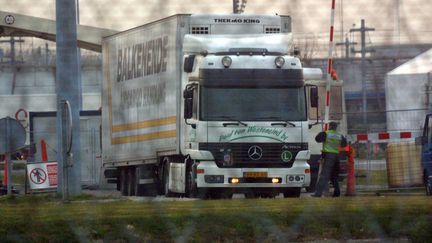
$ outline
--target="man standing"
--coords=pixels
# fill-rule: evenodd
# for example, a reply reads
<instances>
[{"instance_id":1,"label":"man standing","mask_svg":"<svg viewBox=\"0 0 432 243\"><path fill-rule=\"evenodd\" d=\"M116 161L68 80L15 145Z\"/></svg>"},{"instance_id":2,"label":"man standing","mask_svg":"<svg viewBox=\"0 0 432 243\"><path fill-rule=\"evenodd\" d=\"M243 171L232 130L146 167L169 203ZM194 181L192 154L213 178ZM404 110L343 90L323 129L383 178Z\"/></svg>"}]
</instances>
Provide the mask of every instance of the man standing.
<instances>
[{"instance_id":1,"label":"man standing","mask_svg":"<svg viewBox=\"0 0 432 243\"><path fill-rule=\"evenodd\" d=\"M316 142L323 143L322 156L323 160L320 173L315 192L314 197L321 197L323 192L328 185L329 180L332 180L335 190L333 196L339 196L339 185L337 179L339 168L339 147L343 147L347 146L347 142L345 137L336 131L337 127L337 122L329 122L329 130L321 132L315 137Z\"/></svg>"}]
</instances>

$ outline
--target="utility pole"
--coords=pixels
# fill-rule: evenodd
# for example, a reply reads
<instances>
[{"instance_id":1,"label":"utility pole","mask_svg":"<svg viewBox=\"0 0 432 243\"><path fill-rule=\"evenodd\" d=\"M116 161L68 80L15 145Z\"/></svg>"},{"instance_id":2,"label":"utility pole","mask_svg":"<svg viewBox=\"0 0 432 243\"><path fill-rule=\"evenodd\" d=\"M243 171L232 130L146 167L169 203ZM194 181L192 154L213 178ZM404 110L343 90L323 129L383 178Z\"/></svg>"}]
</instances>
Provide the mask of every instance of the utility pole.
<instances>
[{"instance_id":1,"label":"utility pole","mask_svg":"<svg viewBox=\"0 0 432 243\"><path fill-rule=\"evenodd\" d=\"M350 54L350 49L351 45L355 45L359 43L355 42L350 42L348 38L349 37L346 37L344 42L340 42L336 43L336 46L345 46L345 58L348 59L350 55L349 52Z\"/></svg>"},{"instance_id":2,"label":"utility pole","mask_svg":"<svg viewBox=\"0 0 432 243\"><path fill-rule=\"evenodd\" d=\"M56 128L58 145L57 143L58 177L58 193L64 195L64 186L67 186L67 194L73 195L77 195L81 193L81 169L80 146L80 112L81 96L79 82L81 74L77 49L77 21L76 2L69 0L56 0L56 68L57 117L57 121ZM68 104L67 109L70 116L68 121L64 117L66 113L65 104ZM69 134L72 139L65 139L65 134ZM74 130L71 129L71 124L73 124Z\"/></svg>"},{"instance_id":3,"label":"utility pole","mask_svg":"<svg viewBox=\"0 0 432 243\"><path fill-rule=\"evenodd\" d=\"M363 18L361 21L361 27L358 29L350 29L350 32L360 32L361 34L361 50L359 51L354 50L354 47L352 50L353 53L361 53L361 68L362 86L363 116L363 124L365 129L367 129L368 120L367 113L367 90L365 73L366 71L366 53L370 53L375 51L372 49L367 49L366 46L366 32L369 31L373 31L376 29L372 28L369 28L365 27L365 21Z\"/></svg>"}]
</instances>

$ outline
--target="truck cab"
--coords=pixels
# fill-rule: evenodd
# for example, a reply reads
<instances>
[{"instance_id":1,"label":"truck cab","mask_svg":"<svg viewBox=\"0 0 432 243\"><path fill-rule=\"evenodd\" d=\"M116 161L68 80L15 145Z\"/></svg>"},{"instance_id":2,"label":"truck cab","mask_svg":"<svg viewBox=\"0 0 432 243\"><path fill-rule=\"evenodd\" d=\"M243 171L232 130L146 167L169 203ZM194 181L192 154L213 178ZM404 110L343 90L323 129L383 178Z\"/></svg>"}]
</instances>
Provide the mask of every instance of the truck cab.
<instances>
[{"instance_id":1,"label":"truck cab","mask_svg":"<svg viewBox=\"0 0 432 243\"><path fill-rule=\"evenodd\" d=\"M308 102L306 92L304 69L298 58L288 54L287 48L290 41L290 35L274 34L270 35L221 35L206 36L186 35L184 41L184 115L184 136L182 154L186 154L196 161L189 172L193 187L189 190L218 192L226 194L243 193L248 197L273 197L282 192L285 197L300 196L300 190L310 185L310 168L307 162L310 156L308 145L308 135L309 123L307 113Z\"/></svg>"}]
</instances>

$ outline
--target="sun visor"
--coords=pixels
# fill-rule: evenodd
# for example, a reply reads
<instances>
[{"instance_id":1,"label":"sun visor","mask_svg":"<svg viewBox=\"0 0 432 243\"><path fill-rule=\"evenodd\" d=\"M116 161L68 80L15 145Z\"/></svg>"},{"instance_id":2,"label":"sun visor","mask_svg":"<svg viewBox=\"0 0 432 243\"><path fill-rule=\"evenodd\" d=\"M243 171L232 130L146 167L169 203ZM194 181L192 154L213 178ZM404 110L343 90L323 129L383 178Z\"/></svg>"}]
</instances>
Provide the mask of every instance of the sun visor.
<instances>
[{"instance_id":1,"label":"sun visor","mask_svg":"<svg viewBox=\"0 0 432 243\"><path fill-rule=\"evenodd\" d=\"M323 79L323 74L321 69L319 68L303 68L303 76L305 80L319 80Z\"/></svg>"},{"instance_id":2,"label":"sun visor","mask_svg":"<svg viewBox=\"0 0 432 243\"><path fill-rule=\"evenodd\" d=\"M209 53L226 52L232 49L240 49L244 48L257 49L265 49L270 52L285 54L291 49L292 43L292 34L270 34L262 35L264 34L254 35L210 35L206 36L202 35L201 36L193 35L185 35L184 40L184 53L190 54L193 53Z\"/></svg>"}]
</instances>

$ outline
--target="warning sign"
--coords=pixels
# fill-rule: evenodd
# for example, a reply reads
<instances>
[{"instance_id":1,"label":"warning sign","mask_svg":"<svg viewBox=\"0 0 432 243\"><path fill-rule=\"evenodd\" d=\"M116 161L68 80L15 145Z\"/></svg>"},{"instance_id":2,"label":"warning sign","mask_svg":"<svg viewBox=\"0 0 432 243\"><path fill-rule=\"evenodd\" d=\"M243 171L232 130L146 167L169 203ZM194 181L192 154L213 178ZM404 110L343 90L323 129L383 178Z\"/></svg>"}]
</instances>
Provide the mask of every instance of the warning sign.
<instances>
[{"instance_id":1,"label":"warning sign","mask_svg":"<svg viewBox=\"0 0 432 243\"><path fill-rule=\"evenodd\" d=\"M57 175L57 162L49 162L47 163L42 163L28 164L27 167L28 179L30 186L31 189L53 189L57 188L57 182L58 184Z\"/></svg>"},{"instance_id":2,"label":"warning sign","mask_svg":"<svg viewBox=\"0 0 432 243\"><path fill-rule=\"evenodd\" d=\"M47 177L45 171L39 168L34 168L30 173L30 181L33 183L38 184L42 184L46 181Z\"/></svg>"}]
</instances>

